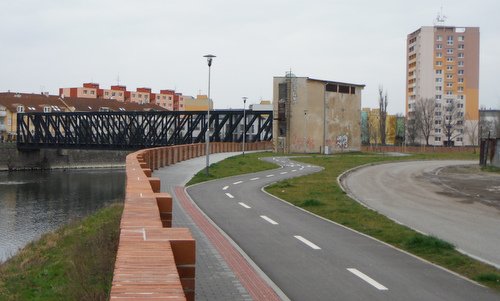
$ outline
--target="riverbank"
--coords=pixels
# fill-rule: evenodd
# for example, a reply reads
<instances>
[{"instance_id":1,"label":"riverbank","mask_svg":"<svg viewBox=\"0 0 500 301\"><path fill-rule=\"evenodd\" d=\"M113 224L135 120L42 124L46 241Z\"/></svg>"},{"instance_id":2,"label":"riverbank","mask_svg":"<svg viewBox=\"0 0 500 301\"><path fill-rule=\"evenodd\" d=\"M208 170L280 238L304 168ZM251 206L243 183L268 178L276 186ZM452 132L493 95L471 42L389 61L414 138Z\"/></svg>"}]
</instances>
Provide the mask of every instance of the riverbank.
<instances>
[{"instance_id":1,"label":"riverbank","mask_svg":"<svg viewBox=\"0 0 500 301\"><path fill-rule=\"evenodd\" d=\"M132 151L118 150L91 150L69 149L45 149L26 151L19 151L15 143L0 143L0 171L35 170L58 169L93 168L123 168L125 165L125 157Z\"/></svg>"},{"instance_id":2,"label":"riverbank","mask_svg":"<svg viewBox=\"0 0 500 301\"><path fill-rule=\"evenodd\" d=\"M44 235L38 240L29 244L16 255L0 266L0 300L107 300L109 296L119 235L119 225L123 208L123 204L114 204L104 208L84 219L65 226L54 232Z\"/></svg>"}]
</instances>

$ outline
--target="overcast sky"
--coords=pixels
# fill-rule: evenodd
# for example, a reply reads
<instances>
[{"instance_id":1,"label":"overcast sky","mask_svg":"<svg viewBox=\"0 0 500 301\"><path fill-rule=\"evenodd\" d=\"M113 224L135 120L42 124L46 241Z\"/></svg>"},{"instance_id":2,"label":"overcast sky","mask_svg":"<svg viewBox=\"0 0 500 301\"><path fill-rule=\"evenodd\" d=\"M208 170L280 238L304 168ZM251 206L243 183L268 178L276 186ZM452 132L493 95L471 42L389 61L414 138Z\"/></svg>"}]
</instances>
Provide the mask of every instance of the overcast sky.
<instances>
[{"instance_id":1,"label":"overcast sky","mask_svg":"<svg viewBox=\"0 0 500 301\"><path fill-rule=\"evenodd\" d=\"M0 91L35 92L47 91L57 95L59 87L78 87L84 82L98 82L104 89L118 82L131 90L145 86L157 91L161 89L174 89L186 95L206 94L207 90L208 67L203 54L216 54L212 69L212 95L216 108L242 108L242 96L249 97L248 103L257 103L260 99L272 100L272 76L283 76L290 68L295 75L337 81L366 84L362 97L363 106L377 107L378 86L383 85L389 95L389 109L391 113L404 112L405 90L405 36L423 26L431 26L442 4L444 13L448 18L446 24L456 26L479 26L481 32L480 105L500 109L500 0L423 0L411 2L398 0L352 0L348 1L292 0L208 0L146 0L106 0L66 1L2 0L0 6Z\"/></svg>"}]
</instances>

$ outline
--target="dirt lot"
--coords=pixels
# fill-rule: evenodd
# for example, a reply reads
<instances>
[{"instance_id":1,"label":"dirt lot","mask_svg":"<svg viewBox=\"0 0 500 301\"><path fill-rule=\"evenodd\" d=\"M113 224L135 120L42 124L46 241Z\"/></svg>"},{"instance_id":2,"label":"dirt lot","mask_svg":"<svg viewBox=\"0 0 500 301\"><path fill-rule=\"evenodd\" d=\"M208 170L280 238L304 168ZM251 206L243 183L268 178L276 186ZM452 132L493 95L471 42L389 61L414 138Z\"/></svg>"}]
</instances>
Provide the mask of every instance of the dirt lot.
<instances>
[{"instance_id":1,"label":"dirt lot","mask_svg":"<svg viewBox=\"0 0 500 301\"><path fill-rule=\"evenodd\" d=\"M463 198L463 202L470 203L477 201L500 209L500 173L482 172L479 166L471 165L464 165L462 166L453 166L441 168L434 173L427 173L423 175L436 184L442 185L445 191L441 194L459 198Z\"/></svg>"}]
</instances>

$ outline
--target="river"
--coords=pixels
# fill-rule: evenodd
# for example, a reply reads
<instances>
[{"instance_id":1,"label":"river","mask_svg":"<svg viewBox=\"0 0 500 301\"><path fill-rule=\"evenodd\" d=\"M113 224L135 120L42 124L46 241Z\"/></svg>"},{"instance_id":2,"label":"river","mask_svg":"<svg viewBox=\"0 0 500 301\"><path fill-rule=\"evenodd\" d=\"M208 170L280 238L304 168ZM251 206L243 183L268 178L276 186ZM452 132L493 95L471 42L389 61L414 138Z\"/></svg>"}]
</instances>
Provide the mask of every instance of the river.
<instances>
[{"instance_id":1,"label":"river","mask_svg":"<svg viewBox=\"0 0 500 301\"><path fill-rule=\"evenodd\" d=\"M54 230L71 221L88 215L113 202L123 202L124 197L125 177L125 169L83 169L75 170L31 171L9 173L0 171L0 262L4 261L14 254L28 243L38 238L43 234Z\"/></svg>"}]
</instances>

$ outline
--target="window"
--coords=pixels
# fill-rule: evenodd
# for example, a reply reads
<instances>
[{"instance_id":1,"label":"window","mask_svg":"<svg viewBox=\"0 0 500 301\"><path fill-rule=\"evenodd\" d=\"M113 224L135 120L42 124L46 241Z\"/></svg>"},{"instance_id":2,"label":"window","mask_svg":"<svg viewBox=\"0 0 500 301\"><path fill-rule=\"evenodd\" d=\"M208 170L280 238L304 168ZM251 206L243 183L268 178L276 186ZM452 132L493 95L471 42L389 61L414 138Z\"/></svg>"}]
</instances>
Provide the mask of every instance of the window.
<instances>
[{"instance_id":1,"label":"window","mask_svg":"<svg viewBox=\"0 0 500 301\"><path fill-rule=\"evenodd\" d=\"M91 95L94 95L95 93L94 89L93 91L92 89L90 92Z\"/></svg>"},{"instance_id":2,"label":"window","mask_svg":"<svg viewBox=\"0 0 500 301\"><path fill-rule=\"evenodd\" d=\"M442 70L436 70L436 74L438 74L438 75L442 74Z\"/></svg>"},{"instance_id":3,"label":"window","mask_svg":"<svg viewBox=\"0 0 500 301\"><path fill-rule=\"evenodd\" d=\"M453 45L453 36L448 36L447 39L447 45Z\"/></svg>"},{"instance_id":4,"label":"window","mask_svg":"<svg viewBox=\"0 0 500 301\"><path fill-rule=\"evenodd\" d=\"M435 108L441 108L441 104L437 103L435 104Z\"/></svg>"},{"instance_id":5,"label":"window","mask_svg":"<svg viewBox=\"0 0 500 301\"><path fill-rule=\"evenodd\" d=\"M457 106L459 108L463 108L464 106L464 104L462 103L458 103Z\"/></svg>"},{"instance_id":6,"label":"window","mask_svg":"<svg viewBox=\"0 0 500 301\"><path fill-rule=\"evenodd\" d=\"M156 99L159 100L160 100L160 96L157 96Z\"/></svg>"},{"instance_id":7,"label":"window","mask_svg":"<svg viewBox=\"0 0 500 301\"><path fill-rule=\"evenodd\" d=\"M458 125L463 125L463 120L459 120L455 123Z\"/></svg>"},{"instance_id":8,"label":"window","mask_svg":"<svg viewBox=\"0 0 500 301\"><path fill-rule=\"evenodd\" d=\"M464 79L462 78L458 78L458 83L463 83L464 81Z\"/></svg>"},{"instance_id":9,"label":"window","mask_svg":"<svg viewBox=\"0 0 500 301\"><path fill-rule=\"evenodd\" d=\"M449 95L453 95L452 91L446 91L446 95L451 96Z\"/></svg>"},{"instance_id":10,"label":"window","mask_svg":"<svg viewBox=\"0 0 500 301\"><path fill-rule=\"evenodd\" d=\"M119 92L119 96L121 97L123 95L122 92Z\"/></svg>"},{"instance_id":11,"label":"window","mask_svg":"<svg viewBox=\"0 0 500 301\"><path fill-rule=\"evenodd\" d=\"M458 142L462 142L463 140L463 138L461 137L457 137L456 140ZM462 132L463 134L463 129Z\"/></svg>"},{"instance_id":12,"label":"window","mask_svg":"<svg viewBox=\"0 0 500 301\"><path fill-rule=\"evenodd\" d=\"M435 111L435 116L441 116L441 112L439 111Z\"/></svg>"},{"instance_id":13,"label":"window","mask_svg":"<svg viewBox=\"0 0 500 301\"><path fill-rule=\"evenodd\" d=\"M112 92L112 96L115 96L117 94L114 92Z\"/></svg>"},{"instance_id":14,"label":"window","mask_svg":"<svg viewBox=\"0 0 500 301\"><path fill-rule=\"evenodd\" d=\"M441 137L434 137L434 140L437 141L441 141Z\"/></svg>"},{"instance_id":15,"label":"window","mask_svg":"<svg viewBox=\"0 0 500 301\"><path fill-rule=\"evenodd\" d=\"M447 74L446 77L448 79L452 79L453 78L453 74Z\"/></svg>"},{"instance_id":16,"label":"window","mask_svg":"<svg viewBox=\"0 0 500 301\"><path fill-rule=\"evenodd\" d=\"M442 91L442 87L440 86L436 86L436 91Z\"/></svg>"},{"instance_id":17,"label":"window","mask_svg":"<svg viewBox=\"0 0 500 301\"><path fill-rule=\"evenodd\" d=\"M463 67L464 66L464 62L463 61L459 61L458 64L459 67Z\"/></svg>"},{"instance_id":18,"label":"window","mask_svg":"<svg viewBox=\"0 0 500 301\"><path fill-rule=\"evenodd\" d=\"M464 100L464 98L465 100L464 95L459 95L458 94L457 99L462 100Z\"/></svg>"},{"instance_id":19,"label":"window","mask_svg":"<svg viewBox=\"0 0 500 301\"><path fill-rule=\"evenodd\" d=\"M448 48L447 50L447 54L453 54L453 49L452 48Z\"/></svg>"},{"instance_id":20,"label":"window","mask_svg":"<svg viewBox=\"0 0 500 301\"><path fill-rule=\"evenodd\" d=\"M442 66L442 62L440 61L436 61L436 66Z\"/></svg>"},{"instance_id":21,"label":"window","mask_svg":"<svg viewBox=\"0 0 500 301\"><path fill-rule=\"evenodd\" d=\"M17 106L17 112L19 113L23 113L25 110L24 106Z\"/></svg>"},{"instance_id":22,"label":"window","mask_svg":"<svg viewBox=\"0 0 500 301\"><path fill-rule=\"evenodd\" d=\"M142 98L142 94L138 94L138 97L141 98Z\"/></svg>"},{"instance_id":23,"label":"window","mask_svg":"<svg viewBox=\"0 0 500 301\"><path fill-rule=\"evenodd\" d=\"M440 125L441 124L441 120L435 120L435 122L433 122L437 125Z\"/></svg>"},{"instance_id":24,"label":"window","mask_svg":"<svg viewBox=\"0 0 500 301\"><path fill-rule=\"evenodd\" d=\"M442 82L442 78L436 78L436 80L435 78L436 82Z\"/></svg>"},{"instance_id":25,"label":"window","mask_svg":"<svg viewBox=\"0 0 500 301\"><path fill-rule=\"evenodd\" d=\"M458 53L458 58L464 58L464 53L460 52L462 53Z\"/></svg>"},{"instance_id":26,"label":"window","mask_svg":"<svg viewBox=\"0 0 500 301\"><path fill-rule=\"evenodd\" d=\"M409 47L409 52L413 52L414 50L414 46L410 46L412 47Z\"/></svg>"},{"instance_id":27,"label":"window","mask_svg":"<svg viewBox=\"0 0 500 301\"><path fill-rule=\"evenodd\" d=\"M439 128L435 128L434 132L437 133L441 133L441 129Z\"/></svg>"},{"instance_id":28,"label":"window","mask_svg":"<svg viewBox=\"0 0 500 301\"><path fill-rule=\"evenodd\" d=\"M458 75L464 75L464 70L458 70Z\"/></svg>"},{"instance_id":29,"label":"window","mask_svg":"<svg viewBox=\"0 0 500 301\"><path fill-rule=\"evenodd\" d=\"M83 94L87 94L87 90L83 90Z\"/></svg>"},{"instance_id":30,"label":"window","mask_svg":"<svg viewBox=\"0 0 500 301\"><path fill-rule=\"evenodd\" d=\"M453 83L451 82L447 82L446 85L448 87L453 87Z\"/></svg>"},{"instance_id":31,"label":"window","mask_svg":"<svg viewBox=\"0 0 500 301\"><path fill-rule=\"evenodd\" d=\"M461 87L458 87L458 92L463 92L464 91L464 87L463 86L459 86Z\"/></svg>"},{"instance_id":32,"label":"window","mask_svg":"<svg viewBox=\"0 0 500 301\"><path fill-rule=\"evenodd\" d=\"M448 71L453 70L453 66L451 65L447 65L447 70L450 70Z\"/></svg>"},{"instance_id":33,"label":"window","mask_svg":"<svg viewBox=\"0 0 500 301\"><path fill-rule=\"evenodd\" d=\"M437 39L435 40L439 41L442 41L442 36L441 35L437 35Z\"/></svg>"},{"instance_id":34,"label":"window","mask_svg":"<svg viewBox=\"0 0 500 301\"><path fill-rule=\"evenodd\" d=\"M51 112L51 107L45 106L44 109L44 113L48 113Z\"/></svg>"},{"instance_id":35,"label":"window","mask_svg":"<svg viewBox=\"0 0 500 301\"><path fill-rule=\"evenodd\" d=\"M441 44L437 44L436 47L438 49L442 49L442 45Z\"/></svg>"},{"instance_id":36,"label":"window","mask_svg":"<svg viewBox=\"0 0 500 301\"><path fill-rule=\"evenodd\" d=\"M442 53L441 52L437 52L436 55L437 58L441 58L442 57Z\"/></svg>"},{"instance_id":37,"label":"window","mask_svg":"<svg viewBox=\"0 0 500 301\"><path fill-rule=\"evenodd\" d=\"M451 57L447 57L447 62L453 62L453 58Z\"/></svg>"},{"instance_id":38,"label":"window","mask_svg":"<svg viewBox=\"0 0 500 301\"><path fill-rule=\"evenodd\" d=\"M106 91L104 94L107 96L109 95L109 92Z\"/></svg>"},{"instance_id":39,"label":"window","mask_svg":"<svg viewBox=\"0 0 500 301\"><path fill-rule=\"evenodd\" d=\"M136 96L136 94L134 93L132 93L132 97L135 98Z\"/></svg>"},{"instance_id":40,"label":"window","mask_svg":"<svg viewBox=\"0 0 500 301\"><path fill-rule=\"evenodd\" d=\"M459 44L458 47L459 50L463 50L464 48L464 44Z\"/></svg>"},{"instance_id":41,"label":"window","mask_svg":"<svg viewBox=\"0 0 500 301\"><path fill-rule=\"evenodd\" d=\"M459 42L463 42L465 37L462 35L463 36L458 36L458 40Z\"/></svg>"},{"instance_id":42,"label":"window","mask_svg":"<svg viewBox=\"0 0 500 301\"><path fill-rule=\"evenodd\" d=\"M442 95L435 95L436 100L441 100L442 99Z\"/></svg>"}]
</instances>

